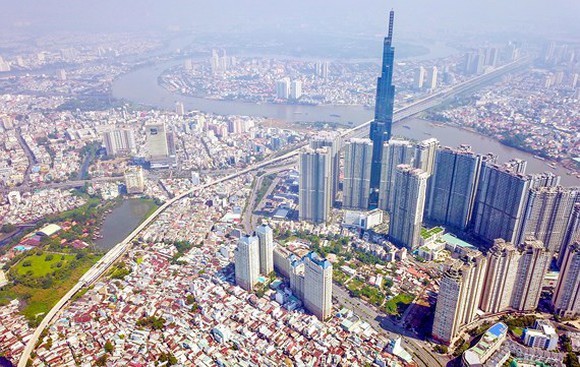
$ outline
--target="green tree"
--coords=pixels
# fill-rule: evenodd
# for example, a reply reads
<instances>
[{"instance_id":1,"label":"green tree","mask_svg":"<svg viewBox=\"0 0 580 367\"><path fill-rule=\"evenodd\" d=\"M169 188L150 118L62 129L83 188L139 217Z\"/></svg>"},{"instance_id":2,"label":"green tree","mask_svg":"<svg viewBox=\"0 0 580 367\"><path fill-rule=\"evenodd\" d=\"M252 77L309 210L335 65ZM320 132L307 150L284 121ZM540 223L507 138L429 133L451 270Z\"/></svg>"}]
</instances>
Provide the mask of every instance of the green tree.
<instances>
[{"instance_id":1,"label":"green tree","mask_svg":"<svg viewBox=\"0 0 580 367\"><path fill-rule=\"evenodd\" d=\"M112 343L108 340L105 344L104 347L105 351L110 354L114 351L114 347Z\"/></svg>"},{"instance_id":2,"label":"green tree","mask_svg":"<svg viewBox=\"0 0 580 367\"><path fill-rule=\"evenodd\" d=\"M568 367L580 367L580 363L577 356L574 352L568 352L565 357L564 360L564 364Z\"/></svg>"},{"instance_id":3,"label":"green tree","mask_svg":"<svg viewBox=\"0 0 580 367\"><path fill-rule=\"evenodd\" d=\"M105 366L107 362L108 358L108 357L106 354L102 356L95 362L96 366Z\"/></svg>"},{"instance_id":4,"label":"green tree","mask_svg":"<svg viewBox=\"0 0 580 367\"><path fill-rule=\"evenodd\" d=\"M0 227L0 232L5 233L10 233L16 230L16 226L12 224L7 223L7 224L2 225L1 229Z\"/></svg>"}]
</instances>

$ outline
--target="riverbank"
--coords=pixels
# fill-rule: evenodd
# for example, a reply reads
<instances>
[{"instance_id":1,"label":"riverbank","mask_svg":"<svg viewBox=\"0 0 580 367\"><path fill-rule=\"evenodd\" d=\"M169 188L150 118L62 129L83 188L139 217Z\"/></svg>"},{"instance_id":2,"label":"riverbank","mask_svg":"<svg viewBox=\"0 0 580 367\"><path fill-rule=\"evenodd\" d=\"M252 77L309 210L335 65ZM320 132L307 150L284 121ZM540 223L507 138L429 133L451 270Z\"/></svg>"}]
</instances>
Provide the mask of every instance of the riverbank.
<instances>
[{"instance_id":1,"label":"riverbank","mask_svg":"<svg viewBox=\"0 0 580 367\"><path fill-rule=\"evenodd\" d=\"M92 198L83 206L67 212L61 213L38 223L39 226L45 223L56 223L63 226L63 230L51 237L44 238L38 246L28 251L13 250L14 257L7 263L9 280L16 281L7 285L0 291L0 306L16 298L24 303L21 312L28 320L31 326L37 325L47 313L110 248L95 242L94 246L80 247L73 245L92 244L91 236L95 233L102 233L105 243L116 243L119 236L123 238L131 232L157 209L158 205L152 199L136 198L114 200L101 205L98 199ZM108 228L109 223L116 223L112 229Z\"/></svg>"},{"instance_id":2,"label":"riverbank","mask_svg":"<svg viewBox=\"0 0 580 367\"><path fill-rule=\"evenodd\" d=\"M107 214L103 221L98 233L98 237L95 241L95 245L97 249L107 251L121 241L147 218L156 211L159 206L152 199L138 198L131 198L122 201L120 204Z\"/></svg>"},{"instance_id":3,"label":"riverbank","mask_svg":"<svg viewBox=\"0 0 580 367\"><path fill-rule=\"evenodd\" d=\"M317 106L295 105L255 104L235 101L221 101L175 95L158 85L158 76L169 67L180 63L176 61L151 65L137 69L120 77L113 83L112 92L114 97L149 106L173 110L177 101L182 102L187 110L200 111L222 115L240 115L262 117L285 122L289 125L309 125L322 126L327 123L334 126L352 127L372 118L373 110L360 106ZM484 154L492 152L498 155L501 162L516 158L528 160L528 173L553 172L561 176L563 185L572 186L580 185L580 180L563 167L559 166L552 167L550 161L543 161L532 154L510 147L490 137L456 126L446 125L442 127L428 125L435 122L416 122L421 120L412 118L394 125L394 134L418 140L422 140L432 137L437 138L443 145L455 147L464 144L471 145L476 152ZM408 131L403 131L403 125L417 126Z\"/></svg>"}]
</instances>

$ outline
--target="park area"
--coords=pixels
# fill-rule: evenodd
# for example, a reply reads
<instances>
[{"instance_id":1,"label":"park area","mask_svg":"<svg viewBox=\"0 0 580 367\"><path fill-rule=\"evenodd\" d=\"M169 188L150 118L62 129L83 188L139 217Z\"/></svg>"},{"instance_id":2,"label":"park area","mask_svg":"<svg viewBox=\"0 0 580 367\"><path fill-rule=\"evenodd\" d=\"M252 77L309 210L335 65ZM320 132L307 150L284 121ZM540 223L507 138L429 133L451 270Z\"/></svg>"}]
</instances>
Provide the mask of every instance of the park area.
<instances>
[{"instance_id":1,"label":"park area","mask_svg":"<svg viewBox=\"0 0 580 367\"><path fill-rule=\"evenodd\" d=\"M42 318L78 280L98 259L101 255L86 253L66 254L38 251L24 257L9 270L12 283L4 287L0 292L0 304L16 298L25 303L21 313L29 320L31 326L35 326Z\"/></svg>"},{"instance_id":2,"label":"park area","mask_svg":"<svg viewBox=\"0 0 580 367\"><path fill-rule=\"evenodd\" d=\"M53 253L47 252L49 253L39 253L30 255L21 260L16 266L16 270L19 275L26 276L30 276L36 278L43 277L60 269L66 269L75 258L75 255L67 254Z\"/></svg>"}]
</instances>

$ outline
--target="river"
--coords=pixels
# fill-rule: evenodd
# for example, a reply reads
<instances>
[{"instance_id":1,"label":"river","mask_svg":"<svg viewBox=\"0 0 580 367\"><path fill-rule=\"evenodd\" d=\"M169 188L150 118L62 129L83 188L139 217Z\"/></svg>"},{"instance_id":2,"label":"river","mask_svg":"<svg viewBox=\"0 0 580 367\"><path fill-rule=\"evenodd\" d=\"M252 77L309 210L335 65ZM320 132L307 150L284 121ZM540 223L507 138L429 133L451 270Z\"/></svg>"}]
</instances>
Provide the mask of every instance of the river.
<instances>
[{"instance_id":1,"label":"river","mask_svg":"<svg viewBox=\"0 0 580 367\"><path fill-rule=\"evenodd\" d=\"M0 367L13 367L13 365L9 360L4 357L0 357Z\"/></svg>"},{"instance_id":2,"label":"river","mask_svg":"<svg viewBox=\"0 0 580 367\"><path fill-rule=\"evenodd\" d=\"M112 92L114 97L123 99L140 104L174 110L176 101L182 102L187 109L225 115L240 115L264 117L293 122L301 121L308 122L336 122L355 125L371 118L373 111L361 106L320 106L247 103L236 101L220 101L173 94L158 84L158 77L164 71L173 66L183 64L183 60L173 60L143 67L128 73L120 77L113 83ZM429 47L429 52L416 57L408 58L418 60L442 58L457 53L456 49L440 42L428 45L420 45ZM165 52L170 52L186 44L190 39L186 37L174 41L165 48ZM291 56L275 55L279 58L294 58ZM258 55L264 57L275 57L272 55Z\"/></svg>"},{"instance_id":3,"label":"river","mask_svg":"<svg viewBox=\"0 0 580 367\"><path fill-rule=\"evenodd\" d=\"M373 111L359 106L319 106L256 104L233 101L219 101L172 94L157 84L157 78L166 69L182 61L171 61L137 69L122 76L115 81L112 88L113 96L140 104L173 110L176 101L181 101L187 109L225 115L240 115L266 117L291 122L333 122L349 125L357 125L372 118ZM500 162L515 158L520 158L528 161L527 173L537 173L547 171L551 171L561 176L563 185L580 185L580 180L573 176L567 175L568 170L562 167L551 168L548 163L536 158L531 154L506 146L495 140L471 131L448 125L440 127L423 120L412 118L394 125L394 134L418 140L434 137L440 140L443 145L456 146L463 144L470 144L476 152L481 153L493 152L499 156ZM445 57L454 51L449 47L420 57L425 58Z\"/></svg>"},{"instance_id":4,"label":"river","mask_svg":"<svg viewBox=\"0 0 580 367\"><path fill-rule=\"evenodd\" d=\"M503 162L513 158L520 158L527 161L526 173L538 173L549 171L561 176L561 184L569 186L580 185L580 180L573 176L567 175L569 171L563 167L559 166L552 168L548 166L548 162L542 160L535 157L531 154L505 145L494 139L468 130L448 125L443 125L425 120L416 118L410 118L396 124L393 128L393 136L401 136L416 140L422 140L433 137L438 139L442 145L447 146L456 147L462 144L469 144L475 152L483 154L491 152L499 156L499 162Z\"/></svg>"},{"instance_id":5,"label":"river","mask_svg":"<svg viewBox=\"0 0 580 367\"><path fill-rule=\"evenodd\" d=\"M105 218L100 230L102 237L94 242L96 247L102 250L109 250L117 244L122 241L137 227L144 221L151 212L154 205L153 201L133 198L125 200L111 211Z\"/></svg>"}]
</instances>

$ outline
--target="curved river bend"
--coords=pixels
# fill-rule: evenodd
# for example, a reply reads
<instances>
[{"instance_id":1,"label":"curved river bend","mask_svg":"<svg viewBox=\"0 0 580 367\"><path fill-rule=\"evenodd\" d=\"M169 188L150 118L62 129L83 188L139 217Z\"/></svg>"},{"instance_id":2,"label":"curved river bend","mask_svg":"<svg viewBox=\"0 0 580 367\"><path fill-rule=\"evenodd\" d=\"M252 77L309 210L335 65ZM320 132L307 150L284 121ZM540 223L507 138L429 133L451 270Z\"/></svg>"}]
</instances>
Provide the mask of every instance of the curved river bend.
<instances>
[{"instance_id":1,"label":"curved river bend","mask_svg":"<svg viewBox=\"0 0 580 367\"><path fill-rule=\"evenodd\" d=\"M303 121L308 122L333 122L356 125L372 118L373 111L359 106L319 106L256 104L233 101L220 101L172 94L158 84L157 79L160 74L169 67L181 62L172 61L138 69L124 75L115 81L112 89L114 97L131 101L140 104L173 110L176 101L181 101L187 109L225 115L241 115L271 118L291 122ZM477 153L485 153L492 152L499 155L500 162L515 158L520 158L528 161L527 172L532 173L551 171L561 176L563 185L571 186L576 185L580 186L580 179L568 174L568 170L559 166L552 168L546 162L534 157L532 154L504 145L493 139L471 131L448 125L440 126L421 119L412 118L396 124L393 129L393 134L417 140L421 140L433 137L439 139L442 145L455 147L461 144L470 144Z\"/></svg>"}]
</instances>

